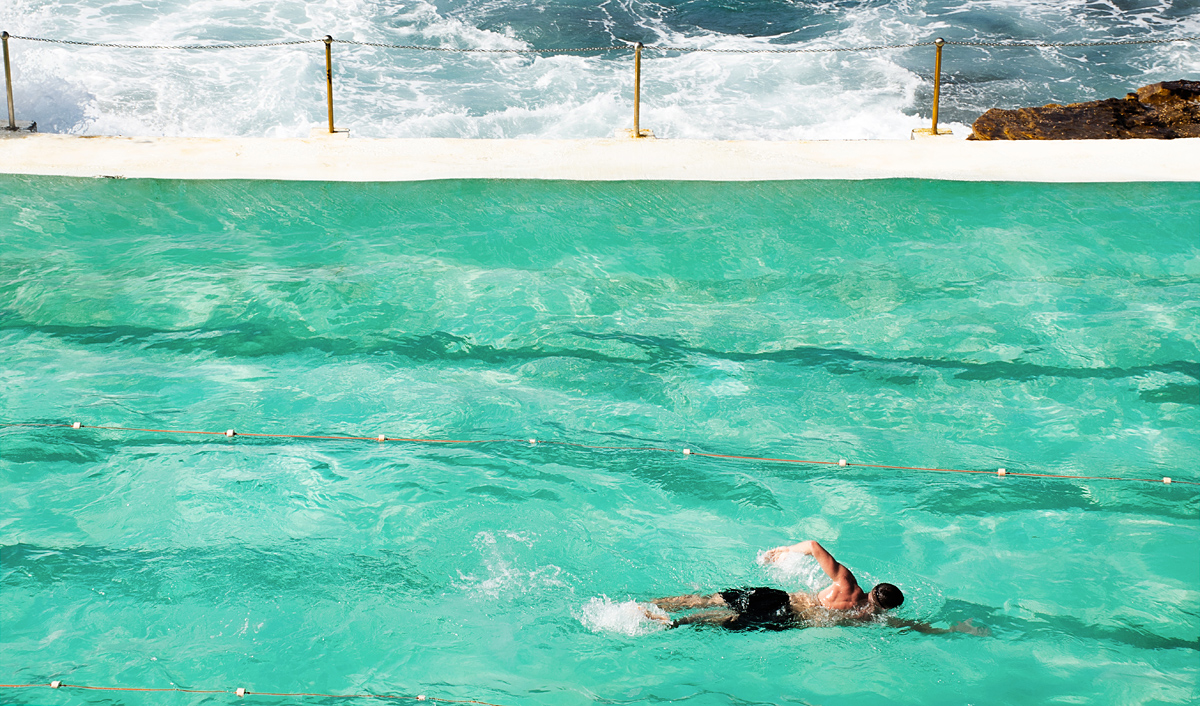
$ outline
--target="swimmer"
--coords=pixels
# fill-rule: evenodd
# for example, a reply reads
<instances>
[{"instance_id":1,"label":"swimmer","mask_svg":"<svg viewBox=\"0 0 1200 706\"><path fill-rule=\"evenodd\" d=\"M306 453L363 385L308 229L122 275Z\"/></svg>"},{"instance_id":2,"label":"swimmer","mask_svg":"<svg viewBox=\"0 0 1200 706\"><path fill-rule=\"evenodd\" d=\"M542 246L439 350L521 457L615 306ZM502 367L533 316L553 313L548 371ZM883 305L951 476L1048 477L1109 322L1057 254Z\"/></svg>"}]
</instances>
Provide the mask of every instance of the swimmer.
<instances>
[{"instance_id":1,"label":"swimmer","mask_svg":"<svg viewBox=\"0 0 1200 706\"><path fill-rule=\"evenodd\" d=\"M765 563L773 563L790 554L811 555L832 582L831 586L813 595L802 591L791 593L768 587L732 589L708 595L693 594L661 598L651 602L667 613L700 608L707 609L673 620L668 616L647 611L647 617L667 623L671 628L688 624L712 624L732 630L781 630L796 627L864 624L903 604L904 596L898 587L882 582L867 592L863 591L851 571L839 562L815 540L770 549L761 557ZM887 624L893 627L907 627L923 633L967 632L985 634L966 621L948 630L918 622L888 617Z\"/></svg>"}]
</instances>

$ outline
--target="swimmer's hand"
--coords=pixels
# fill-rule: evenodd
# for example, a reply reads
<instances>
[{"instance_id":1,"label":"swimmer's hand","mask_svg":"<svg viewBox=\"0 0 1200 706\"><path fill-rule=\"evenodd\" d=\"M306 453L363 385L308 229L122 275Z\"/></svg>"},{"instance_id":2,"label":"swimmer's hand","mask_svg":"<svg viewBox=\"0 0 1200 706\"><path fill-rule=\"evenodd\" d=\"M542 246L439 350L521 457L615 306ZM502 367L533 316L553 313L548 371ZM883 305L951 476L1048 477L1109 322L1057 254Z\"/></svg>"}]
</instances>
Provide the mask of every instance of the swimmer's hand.
<instances>
[{"instance_id":1,"label":"swimmer's hand","mask_svg":"<svg viewBox=\"0 0 1200 706\"><path fill-rule=\"evenodd\" d=\"M979 636L989 636L991 631L986 628L972 625L972 619L968 619L952 626L949 631L952 632L957 632Z\"/></svg>"},{"instance_id":2,"label":"swimmer's hand","mask_svg":"<svg viewBox=\"0 0 1200 706\"><path fill-rule=\"evenodd\" d=\"M760 560L763 564L776 562L788 554L794 552L809 555L813 554L812 545L815 544L811 541L806 541L795 544L783 546L771 549L763 553Z\"/></svg>"}]
</instances>

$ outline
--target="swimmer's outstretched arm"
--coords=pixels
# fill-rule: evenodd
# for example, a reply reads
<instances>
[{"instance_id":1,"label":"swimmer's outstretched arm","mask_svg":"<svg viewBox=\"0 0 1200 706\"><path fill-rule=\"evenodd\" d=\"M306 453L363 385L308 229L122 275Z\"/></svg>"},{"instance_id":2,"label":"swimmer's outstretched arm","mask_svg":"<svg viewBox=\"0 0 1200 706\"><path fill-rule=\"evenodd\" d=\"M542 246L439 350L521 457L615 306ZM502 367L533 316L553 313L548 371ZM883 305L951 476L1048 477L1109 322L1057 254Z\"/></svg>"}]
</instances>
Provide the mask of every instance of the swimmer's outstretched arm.
<instances>
[{"instance_id":1,"label":"swimmer's outstretched arm","mask_svg":"<svg viewBox=\"0 0 1200 706\"><path fill-rule=\"evenodd\" d=\"M776 562L788 553L797 553L814 556L821 568L832 581L847 590L857 586L857 582L851 571L840 563L815 540L807 540L796 544L779 547L767 551L762 558L767 562Z\"/></svg>"},{"instance_id":2,"label":"swimmer's outstretched arm","mask_svg":"<svg viewBox=\"0 0 1200 706\"><path fill-rule=\"evenodd\" d=\"M887 626L895 628L907 628L923 634L936 634L961 633L983 636L989 635L990 631L986 628L979 627L972 625L970 619L956 624L947 629L935 627L927 623L899 618L889 617L887 621Z\"/></svg>"}]
</instances>

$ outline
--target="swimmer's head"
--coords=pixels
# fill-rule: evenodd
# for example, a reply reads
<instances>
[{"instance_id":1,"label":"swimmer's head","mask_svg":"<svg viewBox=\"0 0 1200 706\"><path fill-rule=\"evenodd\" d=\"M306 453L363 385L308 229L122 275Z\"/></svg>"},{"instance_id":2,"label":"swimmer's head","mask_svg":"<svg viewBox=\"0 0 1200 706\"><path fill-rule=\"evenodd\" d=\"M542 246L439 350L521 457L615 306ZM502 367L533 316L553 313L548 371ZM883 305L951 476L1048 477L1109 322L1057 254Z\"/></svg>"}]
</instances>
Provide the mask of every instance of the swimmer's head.
<instances>
[{"instance_id":1,"label":"swimmer's head","mask_svg":"<svg viewBox=\"0 0 1200 706\"><path fill-rule=\"evenodd\" d=\"M904 602L904 597L901 591L896 586L886 583L880 583L873 588L868 595L868 599L872 605L881 610L888 610L899 606Z\"/></svg>"}]
</instances>

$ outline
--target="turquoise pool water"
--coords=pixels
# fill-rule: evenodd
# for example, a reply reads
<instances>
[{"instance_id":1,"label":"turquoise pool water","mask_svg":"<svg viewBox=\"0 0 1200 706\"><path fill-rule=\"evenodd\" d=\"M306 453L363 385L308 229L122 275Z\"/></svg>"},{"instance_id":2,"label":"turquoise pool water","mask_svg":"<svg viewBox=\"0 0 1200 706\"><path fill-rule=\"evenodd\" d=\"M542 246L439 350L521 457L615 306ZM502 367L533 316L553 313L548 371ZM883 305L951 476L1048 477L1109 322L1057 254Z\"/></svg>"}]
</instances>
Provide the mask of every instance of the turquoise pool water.
<instances>
[{"instance_id":1,"label":"turquoise pool water","mask_svg":"<svg viewBox=\"0 0 1200 706\"><path fill-rule=\"evenodd\" d=\"M2 422L470 439L538 439L867 463L1200 480L1200 185L1190 184L1049 185L907 181L708 184L457 181L404 184L135 181L0 177L0 339ZM180 436L65 428L0 429L0 681L258 691L405 694L517 704L1190 703L1200 670L1200 494L1195 486L1021 478L779 464L504 442L464 446ZM970 618L990 635L926 635L873 626L763 633L654 629L632 617L630 600L752 583L798 588L814 581L811 565L769 571L755 563L758 550L810 537L826 545L866 583L890 579L910 596L899 615L944 626ZM0 700L20 704L227 703L235 697L4 689Z\"/></svg>"}]
</instances>

